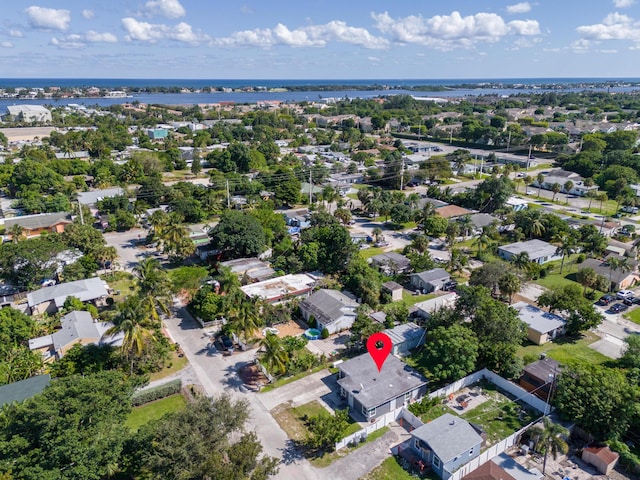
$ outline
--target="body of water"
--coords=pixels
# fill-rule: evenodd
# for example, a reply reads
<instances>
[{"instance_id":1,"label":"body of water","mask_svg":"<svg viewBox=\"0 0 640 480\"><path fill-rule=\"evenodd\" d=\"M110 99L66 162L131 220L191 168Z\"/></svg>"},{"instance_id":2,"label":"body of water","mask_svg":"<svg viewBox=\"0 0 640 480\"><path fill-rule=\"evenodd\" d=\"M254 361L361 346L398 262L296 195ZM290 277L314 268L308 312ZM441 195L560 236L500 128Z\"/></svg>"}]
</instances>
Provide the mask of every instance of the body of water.
<instances>
[{"instance_id":1,"label":"body of water","mask_svg":"<svg viewBox=\"0 0 640 480\"><path fill-rule=\"evenodd\" d=\"M406 94L418 97L430 97L449 98L488 95L506 96L551 90L559 92L601 91L620 92L640 91L640 79L592 79L584 78L564 79L491 79L407 80L208 80L148 79L0 79L0 88L16 87L43 88L54 86L65 88L93 86L110 89L133 88L138 89L158 87L170 88L175 87L198 89L207 87L239 89L249 87L259 88L303 87L311 89L302 91L278 91L183 93L133 93L129 98L95 98L45 99L0 99L0 107L4 108L9 105L22 104L60 105L77 104L107 106L135 101L150 104L185 105L225 102L252 103L271 100L285 102L316 101L328 98L369 98L399 94ZM406 90L417 86L449 87L445 90L431 91ZM319 88L328 85L335 85L343 88L334 91ZM372 89L361 89L368 85Z\"/></svg>"}]
</instances>

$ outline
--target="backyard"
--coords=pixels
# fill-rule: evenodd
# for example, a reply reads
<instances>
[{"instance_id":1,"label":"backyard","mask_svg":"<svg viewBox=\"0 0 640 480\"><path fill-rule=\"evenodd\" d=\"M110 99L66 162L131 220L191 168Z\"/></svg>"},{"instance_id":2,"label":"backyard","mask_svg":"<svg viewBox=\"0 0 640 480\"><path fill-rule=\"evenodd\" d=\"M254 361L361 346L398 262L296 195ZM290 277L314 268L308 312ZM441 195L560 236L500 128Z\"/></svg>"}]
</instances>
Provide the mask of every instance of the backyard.
<instances>
[{"instance_id":1,"label":"backyard","mask_svg":"<svg viewBox=\"0 0 640 480\"><path fill-rule=\"evenodd\" d=\"M582 333L579 338L575 338L564 336L543 345L537 345L530 343L520 348L518 353L524 359L525 365L540 358L541 354L544 353L549 357L563 364L581 363L586 364L602 364L610 359L588 346L601 338L595 334L587 331Z\"/></svg>"},{"instance_id":2,"label":"backyard","mask_svg":"<svg viewBox=\"0 0 640 480\"><path fill-rule=\"evenodd\" d=\"M410 473L402 467L401 460L397 457L393 456L383 461L382 464L377 467L368 474L359 480L414 480L417 478L421 478L431 480L439 480L439 477L434 473L430 471L421 477Z\"/></svg>"},{"instance_id":3,"label":"backyard","mask_svg":"<svg viewBox=\"0 0 640 480\"><path fill-rule=\"evenodd\" d=\"M165 398L139 406L133 408L125 423L132 431L137 431L140 427L153 420L158 419L169 413L183 410L186 406L186 402L184 398L181 394L175 394Z\"/></svg>"}]
</instances>

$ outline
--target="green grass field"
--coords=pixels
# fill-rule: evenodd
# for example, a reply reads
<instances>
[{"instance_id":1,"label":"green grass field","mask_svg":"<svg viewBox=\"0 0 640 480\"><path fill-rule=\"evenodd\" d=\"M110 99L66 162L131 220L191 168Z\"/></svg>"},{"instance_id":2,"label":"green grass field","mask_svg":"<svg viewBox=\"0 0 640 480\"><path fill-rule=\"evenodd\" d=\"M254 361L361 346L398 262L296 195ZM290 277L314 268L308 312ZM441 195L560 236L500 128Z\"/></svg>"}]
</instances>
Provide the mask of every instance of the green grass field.
<instances>
[{"instance_id":1,"label":"green grass field","mask_svg":"<svg viewBox=\"0 0 640 480\"><path fill-rule=\"evenodd\" d=\"M640 324L640 308L636 308L630 312L625 314L624 317L629 320L637 324Z\"/></svg>"},{"instance_id":2,"label":"green grass field","mask_svg":"<svg viewBox=\"0 0 640 480\"><path fill-rule=\"evenodd\" d=\"M180 411L186 408L186 402L184 398L181 394L175 394L168 397L133 408L125 423L131 430L136 431L142 426L151 421L160 418L169 413Z\"/></svg>"},{"instance_id":3,"label":"green grass field","mask_svg":"<svg viewBox=\"0 0 640 480\"><path fill-rule=\"evenodd\" d=\"M601 338L591 332L584 332L579 339L575 339L567 337L561 337L551 342L541 345L530 344L520 348L518 353L527 363L539 359L541 352L563 364L573 364L577 363L590 364L601 364L611 359L590 348L588 346Z\"/></svg>"},{"instance_id":4,"label":"green grass field","mask_svg":"<svg viewBox=\"0 0 640 480\"><path fill-rule=\"evenodd\" d=\"M359 480L414 480L417 478L422 478L428 480L439 480L438 476L432 472L427 473L426 476L418 477L404 470L396 457L391 457L384 460L382 464L377 467L368 474Z\"/></svg>"}]
</instances>

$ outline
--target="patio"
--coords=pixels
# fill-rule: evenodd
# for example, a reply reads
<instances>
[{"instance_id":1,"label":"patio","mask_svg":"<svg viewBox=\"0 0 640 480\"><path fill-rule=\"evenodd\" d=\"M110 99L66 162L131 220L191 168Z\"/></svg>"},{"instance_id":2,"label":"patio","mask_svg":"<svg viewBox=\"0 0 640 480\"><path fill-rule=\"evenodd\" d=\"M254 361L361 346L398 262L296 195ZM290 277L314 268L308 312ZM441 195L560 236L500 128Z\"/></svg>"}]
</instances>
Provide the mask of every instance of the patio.
<instances>
[{"instance_id":1,"label":"patio","mask_svg":"<svg viewBox=\"0 0 640 480\"><path fill-rule=\"evenodd\" d=\"M466 387L453 394L450 394L446 400L445 404L457 415L462 415L489 400L489 397L480 386L472 386L470 387Z\"/></svg>"},{"instance_id":2,"label":"patio","mask_svg":"<svg viewBox=\"0 0 640 480\"><path fill-rule=\"evenodd\" d=\"M344 332L325 339L312 340L307 343L306 348L312 353L319 355L323 355L329 359L336 355L339 350L346 349L346 344L350 338L350 334Z\"/></svg>"}]
</instances>

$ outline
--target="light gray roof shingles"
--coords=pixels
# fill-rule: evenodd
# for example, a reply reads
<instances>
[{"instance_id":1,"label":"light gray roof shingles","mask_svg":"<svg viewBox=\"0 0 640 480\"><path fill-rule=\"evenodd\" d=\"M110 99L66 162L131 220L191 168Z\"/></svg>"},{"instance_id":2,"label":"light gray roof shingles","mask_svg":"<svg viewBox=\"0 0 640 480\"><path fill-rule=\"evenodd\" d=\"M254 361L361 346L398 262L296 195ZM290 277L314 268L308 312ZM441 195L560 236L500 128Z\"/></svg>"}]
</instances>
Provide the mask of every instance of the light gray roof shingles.
<instances>
[{"instance_id":1,"label":"light gray roof shingles","mask_svg":"<svg viewBox=\"0 0 640 480\"><path fill-rule=\"evenodd\" d=\"M98 277L93 277L88 279L65 283L39 289L27 294L28 306L33 307L49 301L53 300L58 307L62 306L67 297L73 296L82 301L89 301L103 297L108 295L107 288L104 282Z\"/></svg>"},{"instance_id":2,"label":"light gray roof shingles","mask_svg":"<svg viewBox=\"0 0 640 480\"><path fill-rule=\"evenodd\" d=\"M301 302L301 306L309 311L317 320L326 325L339 319L348 312L353 312L354 317L358 303L354 300L340 291L328 289L320 289Z\"/></svg>"},{"instance_id":3,"label":"light gray roof shingles","mask_svg":"<svg viewBox=\"0 0 640 480\"><path fill-rule=\"evenodd\" d=\"M67 212L58 212L56 213L50 213L11 218L5 220L5 228L8 232L15 224L22 226L23 228L32 230L42 228L48 228L62 222L70 223L72 222L70 214Z\"/></svg>"},{"instance_id":4,"label":"light gray roof shingles","mask_svg":"<svg viewBox=\"0 0 640 480\"><path fill-rule=\"evenodd\" d=\"M426 443L445 465L446 464L462 454L465 454L477 445L482 443L482 438L478 433L466 420L449 413L445 414L430 422L412 431L411 435Z\"/></svg>"},{"instance_id":5,"label":"light gray roof shingles","mask_svg":"<svg viewBox=\"0 0 640 480\"><path fill-rule=\"evenodd\" d=\"M518 311L520 319L532 329L542 334L544 334L555 330L565 325L566 321L557 315L552 314L524 302L517 302L511 306Z\"/></svg>"},{"instance_id":6,"label":"light gray roof shingles","mask_svg":"<svg viewBox=\"0 0 640 480\"><path fill-rule=\"evenodd\" d=\"M436 281L445 281L450 278L450 274L445 270L441 268L437 268L430 270L413 274L419 278L426 283L430 283Z\"/></svg>"}]
</instances>

